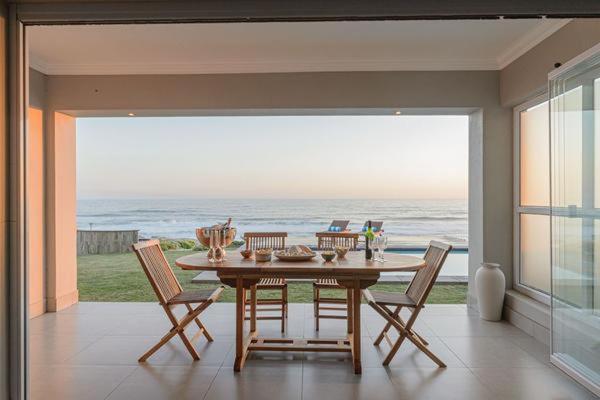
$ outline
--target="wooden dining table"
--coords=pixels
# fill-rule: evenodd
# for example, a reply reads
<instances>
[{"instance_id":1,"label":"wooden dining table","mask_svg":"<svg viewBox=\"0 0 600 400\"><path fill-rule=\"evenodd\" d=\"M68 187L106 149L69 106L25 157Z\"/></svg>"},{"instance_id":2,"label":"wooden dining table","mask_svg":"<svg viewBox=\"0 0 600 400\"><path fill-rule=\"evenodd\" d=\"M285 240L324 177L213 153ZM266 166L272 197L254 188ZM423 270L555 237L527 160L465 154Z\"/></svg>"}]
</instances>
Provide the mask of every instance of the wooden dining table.
<instances>
[{"instance_id":1,"label":"wooden dining table","mask_svg":"<svg viewBox=\"0 0 600 400\"><path fill-rule=\"evenodd\" d=\"M234 371L241 371L250 351L300 351L323 352L348 352L352 354L354 372L359 375L362 371L361 362L361 290L373 285L378 281L382 272L398 272L417 271L425 266L425 262L422 258L394 253L386 253L384 262L366 260L364 251L349 252L344 259L337 258L331 262L324 262L319 255L309 261L279 261L274 256L271 262L257 262L253 259L245 259L236 251L230 251L223 262L210 262L205 251L181 257L176 260L176 265L185 270L214 271L222 283L236 289L236 299L235 354ZM261 278L313 279L326 278L335 278L339 284L347 289L347 305L348 309L347 334L339 338L267 338L259 336L256 324L256 296L251 296L249 329L246 333L244 291L257 284Z\"/></svg>"}]
</instances>

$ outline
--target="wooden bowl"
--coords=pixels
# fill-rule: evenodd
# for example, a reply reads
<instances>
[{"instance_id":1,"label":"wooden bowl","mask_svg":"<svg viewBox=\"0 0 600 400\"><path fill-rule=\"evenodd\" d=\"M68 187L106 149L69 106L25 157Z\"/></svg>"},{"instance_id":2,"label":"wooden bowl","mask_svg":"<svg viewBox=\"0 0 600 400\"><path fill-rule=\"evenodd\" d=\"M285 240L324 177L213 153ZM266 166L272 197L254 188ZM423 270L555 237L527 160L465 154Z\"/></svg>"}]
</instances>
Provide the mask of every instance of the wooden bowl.
<instances>
[{"instance_id":1,"label":"wooden bowl","mask_svg":"<svg viewBox=\"0 0 600 400\"><path fill-rule=\"evenodd\" d=\"M321 257L326 261L324 262L329 262L333 261L336 256L336 253L332 251L324 251L322 252L321 253Z\"/></svg>"},{"instance_id":2,"label":"wooden bowl","mask_svg":"<svg viewBox=\"0 0 600 400\"><path fill-rule=\"evenodd\" d=\"M272 249L261 249L254 252L255 261L258 262L266 262L271 261L272 253Z\"/></svg>"},{"instance_id":3,"label":"wooden bowl","mask_svg":"<svg viewBox=\"0 0 600 400\"><path fill-rule=\"evenodd\" d=\"M196 228L196 236L200 243L206 247L210 246L210 236L209 234L211 227ZM225 230L225 239L222 238L224 247L229 246L234 240L237 233L236 228L231 227L226 229Z\"/></svg>"},{"instance_id":4,"label":"wooden bowl","mask_svg":"<svg viewBox=\"0 0 600 400\"><path fill-rule=\"evenodd\" d=\"M251 250L241 250L240 253L244 259L248 259L252 257L253 253L253 251Z\"/></svg>"},{"instance_id":5,"label":"wooden bowl","mask_svg":"<svg viewBox=\"0 0 600 400\"><path fill-rule=\"evenodd\" d=\"M348 253L349 249L348 247L338 246L335 247L335 252L339 259L340 258L345 258L346 254Z\"/></svg>"}]
</instances>

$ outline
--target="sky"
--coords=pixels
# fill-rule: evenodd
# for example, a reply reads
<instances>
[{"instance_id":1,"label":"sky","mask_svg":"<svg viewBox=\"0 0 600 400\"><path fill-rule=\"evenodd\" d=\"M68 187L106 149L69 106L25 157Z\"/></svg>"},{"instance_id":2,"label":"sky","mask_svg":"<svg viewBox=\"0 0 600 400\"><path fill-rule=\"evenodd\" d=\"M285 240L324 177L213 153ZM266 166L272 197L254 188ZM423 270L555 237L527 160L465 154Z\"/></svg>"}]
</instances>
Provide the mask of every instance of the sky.
<instances>
[{"instance_id":1,"label":"sky","mask_svg":"<svg viewBox=\"0 0 600 400\"><path fill-rule=\"evenodd\" d=\"M468 118L464 116L335 116L163 117L77 118L77 192L79 198L297 198L467 199L468 171Z\"/></svg>"}]
</instances>

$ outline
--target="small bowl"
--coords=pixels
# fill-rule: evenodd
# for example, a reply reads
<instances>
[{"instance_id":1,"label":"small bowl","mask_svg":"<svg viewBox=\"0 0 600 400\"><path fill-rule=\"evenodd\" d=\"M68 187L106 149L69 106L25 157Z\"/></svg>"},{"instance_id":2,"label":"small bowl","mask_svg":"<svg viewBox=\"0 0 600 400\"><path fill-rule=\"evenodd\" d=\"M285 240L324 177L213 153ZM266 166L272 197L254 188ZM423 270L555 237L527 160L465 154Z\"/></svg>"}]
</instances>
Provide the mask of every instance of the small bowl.
<instances>
[{"instance_id":1,"label":"small bowl","mask_svg":"<svg viewBox=\"0 0 600 400\"><path fill-rule=\"evenodd\" d=\"M244 250L240 251L240 253L244 259L248 259L252 257L253 253L253 251L248 249L246 250Z\"/></svg>"},{"instance_id":2,"label":"small bowl","mask_svg":"<svg viewBox=\"0 0 600 400\"><path fill-rule=\"evenodd\" d=\"M335 251L335 252L339 259L340 258L345 258L346 254L348 253L349 249L348 247L338 246L336 246Z\"/></svg>"},{"instance_id":3,"label":"small bowl","mask_svg":"<svg viewBox=\"0 0 600 400\"><path fill-rule=\"evenodd\" d=\"M272 249L260 249L255 251L255 258L256 262L266 262L271 261L272 253Z\"/></svg>"},{"instance_id":4,"label":"small bowl","mask_svg":"<svg viewBox=\"0 0 600 400\"><path fill-rule=\"evenodd\" d=\"M332 262L336 255L336 253L332 251L323 251L325 252L321 252L321 256L325 261L326 262Z\"/></svg>"}]
</instances>

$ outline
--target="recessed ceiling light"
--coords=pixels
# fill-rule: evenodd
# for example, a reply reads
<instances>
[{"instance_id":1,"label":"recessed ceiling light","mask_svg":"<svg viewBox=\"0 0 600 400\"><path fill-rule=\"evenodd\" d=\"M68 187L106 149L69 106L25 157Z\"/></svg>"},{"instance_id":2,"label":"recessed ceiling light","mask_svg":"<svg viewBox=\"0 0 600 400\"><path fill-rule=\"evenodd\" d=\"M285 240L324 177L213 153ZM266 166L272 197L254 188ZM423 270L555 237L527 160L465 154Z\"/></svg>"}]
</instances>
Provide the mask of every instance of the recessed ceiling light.
<instances>
[{"instance_id":1,"label":"recessed ceiling light","mask_svg":"<svg viewBox=\"0 0 600 400\"><path fill-rule=\"evenodd\" d=\"M135 116L135 114L133 113L129 113L126 115L131 116Z\"/></svg>"},{"instance_id":2,"label":"recessed ceiling light","mask_svg":"<svg viewBox=\"0 0 600 400\"><path fill-rule=\"evenodd\" d=\"M403 113L401 111L397 111L396 110L395 115L400 115Z\"/></svg>"}]
</instances>

